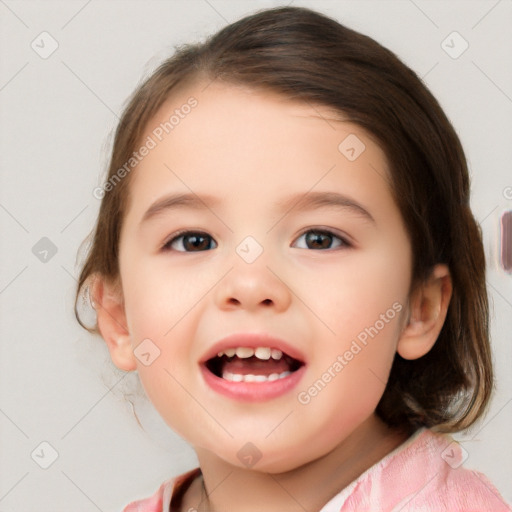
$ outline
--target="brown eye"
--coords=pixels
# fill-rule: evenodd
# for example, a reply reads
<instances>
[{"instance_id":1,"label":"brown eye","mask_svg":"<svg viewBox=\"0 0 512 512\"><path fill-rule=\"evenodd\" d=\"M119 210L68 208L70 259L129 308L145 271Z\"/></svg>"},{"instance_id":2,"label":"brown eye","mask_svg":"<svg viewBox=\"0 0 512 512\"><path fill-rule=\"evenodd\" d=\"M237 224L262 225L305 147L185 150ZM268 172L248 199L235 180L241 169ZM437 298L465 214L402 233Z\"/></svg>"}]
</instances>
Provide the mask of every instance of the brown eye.
<instances>
[{"instance_id":1,"label":"brown eye","mask_svg":"<svg viewBox=\"0 0 512 512\"><path fill-rule=\"evenodd\" d=\"M207 233L195 232L190 231L188 232L184 232L168 241L163 247L163 250L174 250L180 252L194 252L205 251L217 247L216 242Z\"/></svg>"},{"instance_id":2,"label":"brown eye","mask_svg":"<svg viewBox=\"0 0 512 512\"><path fill-rule=\"evenodd\" d=\"M303 240L302 244L299 244L299 248L321 250L332 249L344 246L349 248L350 244L346 240L328 230L318 230L310 230L302 234L297 240Z\"/></svg>"}]
</instances>

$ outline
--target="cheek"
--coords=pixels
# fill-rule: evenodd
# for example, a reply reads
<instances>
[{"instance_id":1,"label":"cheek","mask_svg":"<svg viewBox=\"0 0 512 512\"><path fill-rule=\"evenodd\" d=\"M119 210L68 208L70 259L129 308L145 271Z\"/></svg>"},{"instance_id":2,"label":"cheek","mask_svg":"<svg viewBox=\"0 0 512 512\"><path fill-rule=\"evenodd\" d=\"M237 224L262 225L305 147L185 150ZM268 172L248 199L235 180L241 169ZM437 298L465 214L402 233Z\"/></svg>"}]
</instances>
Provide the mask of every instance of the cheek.
<instances>
[{"instance_id":1,"label":"cheek","mask_svg":"<svg viewBox=\"0 0 512 512\"><path fill-rule=\"evenodd\" d=\"M334 345L338 341L337 347L343 347L347 341L360 337L363 342L369 337L366 329L389 332L392 328L398 333L396 326L399 321L400 312L405 309L409 286L409 277L407 272L410 264L406 254L381 250L364 254L356 251L336 260L309 268L305 265L298 269L292 269L289 278L296 288L304 302L317 317L319 330L324 323L323 334L327 340L331 339Z\"/></svg>"},{"instance_id":2,"label":"cheek","mask_svg":"<svg viewBox=\"0 0 512 512\"><path fill-rule=\"evenodd\" d=\"M323 332L323 344L318 344L323 348L313 352L313 365L316 373L309 382L304 382L300 390L304 392L302 403L307 402L304 413L312 418L328 414L334 421L326 423L335 431L360 420L372 412L378 403L386 386L402 327L409 284L407 272L409 264L406 254L392 254L390 250L377 253L351 257L327 270L321 281L325 284L320 293L313 293L314 301L309 305L329 327L331 332L319 325Z\"/></svg>"},{"instance_id":3,"label":"cheek","mask_svg":"<svg viewBox=\"0 0 512 512\"><path fill-rule=\"evenodd\" d=\"M396 340L399 332L399 320L398 315L379 331L362 330L366 337L355 338L347 337L338 340L337 347L331 351L330 356L322 360L315 368L315 373L301 387L297 398L299 403L296 417L301 424L301 429L307 432L314 430L316 424L323 424L322 434L315 442L315 448L321 451L328 451L333 444L347 436L350 432L368 418L375 410L384 392L395 353Z\"/></svg>"},{"instance_id":4,"label":"cheek","mask_svg":"<svg viewBox=\"0 0 512 512\"><path fill-rule=\"evenodd\" d=\"M137 336L145 339L139 346L134 348L137 359L137 370L142 385L149 399L167 424L185 439L189 434L190 424L202 424L201 410L196 407L189 391L193 389L193 382L190 376L197 372L196 363L190 356L190 346L187 342L192 336L185 322L180 322L175 326L163 323L161 317L155 316L153 309L140 319L133 337ZM161 328L162 323L166 328Z\"/></svg>"},{"instance_id":5,"label":"cheek","mask_svg":"<svg viewBox=\"0 0 512 512\"><path fill-rule=\"evenodd\" d=\"M183 266L173 265L171 258L166 258L164 254L154 257L133 254L133 258L126 258L121 269L123 277L123 288L125 295L125 304L130 332L138 337L160 338L168 333L193 310L195 304L201 299L211 286L211 275L203 275L199 268L183 268Z\"/></svg>"},{"instance_id":6,"label":"cheek","mask_svg":"<svg viewBox=\"0 0 512 512\"><path fill-rule=\"evenodd\" d=\"M168 425L185 437L190 429L189 423L197 416L197 424L204 424L204 418L200 418L200 410L191 406L191 398L186 390L191 389L190 376L197 372L196 362L191 356L191 342L195 335L194 331L201 309L198 303L212 285L207 281L212 279L212 275L206 276L191 272L179 271L163 258L150 263L143 258L135 258L135 252L132 252L133 258L126 257L122 264L123 287L128 326L137 363L137 369L143 387L148 397ZM182 415L184 410L188 411L188 415Z\"/></svg>"}]
</instances>

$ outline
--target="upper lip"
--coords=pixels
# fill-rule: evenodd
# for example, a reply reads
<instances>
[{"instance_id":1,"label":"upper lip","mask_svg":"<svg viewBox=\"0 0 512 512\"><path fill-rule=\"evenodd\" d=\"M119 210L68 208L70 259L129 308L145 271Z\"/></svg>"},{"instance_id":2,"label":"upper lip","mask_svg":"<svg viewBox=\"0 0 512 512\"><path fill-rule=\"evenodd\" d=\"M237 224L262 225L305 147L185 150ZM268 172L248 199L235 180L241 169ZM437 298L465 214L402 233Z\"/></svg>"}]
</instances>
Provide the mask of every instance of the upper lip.
<instances>
[{"instance_id":1,"label":"upper lip","mask_svg":"<svg viewBox=\"0 0 512 512\"><path fill-rule=\"evenodd\" d=\"M229 348L246 347L250 348L267 347L279 350L291 357L303 363L305 362L305 358L301 351L287 342L279 338L274 337L267 333L234 333L223 338L213 344L202 357L199 363L201 364L205 363L210 359L217 356L219 352L222 352Z\"/></svg>"}]
</instances>

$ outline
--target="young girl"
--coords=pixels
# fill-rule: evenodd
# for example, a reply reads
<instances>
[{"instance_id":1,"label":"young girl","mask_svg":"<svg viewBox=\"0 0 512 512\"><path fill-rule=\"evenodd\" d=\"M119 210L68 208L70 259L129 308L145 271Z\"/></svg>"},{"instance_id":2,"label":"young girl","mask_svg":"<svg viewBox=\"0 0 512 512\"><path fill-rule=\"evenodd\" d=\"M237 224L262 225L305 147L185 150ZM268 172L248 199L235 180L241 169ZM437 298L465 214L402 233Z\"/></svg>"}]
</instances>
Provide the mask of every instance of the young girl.
<instances>
[{"instance_id":1,"label":"young girl","mask_svg":"<svg viewBox=\"0 0 512 512\"><path fill-rule=\"evenodd\" d=\"M118 369L138 372L145 391L168 425L194 446L201 467L163 483L153 497L128 504L124 512L201 511L427 511L511 510L485 475L461 467L468 453L446 434L472 426L487 406L492 387L484 256L480 231L470 210L468 170L460 141L439 105L419 79L395 55L372 40L306 8L277 8L260 12L228 26L202 44L183 46L134 92L117 129L107 182L96 193L103 198L92 245L80 277L77 294L89 289L100 332Z\"/></svg>"}]
</instances>

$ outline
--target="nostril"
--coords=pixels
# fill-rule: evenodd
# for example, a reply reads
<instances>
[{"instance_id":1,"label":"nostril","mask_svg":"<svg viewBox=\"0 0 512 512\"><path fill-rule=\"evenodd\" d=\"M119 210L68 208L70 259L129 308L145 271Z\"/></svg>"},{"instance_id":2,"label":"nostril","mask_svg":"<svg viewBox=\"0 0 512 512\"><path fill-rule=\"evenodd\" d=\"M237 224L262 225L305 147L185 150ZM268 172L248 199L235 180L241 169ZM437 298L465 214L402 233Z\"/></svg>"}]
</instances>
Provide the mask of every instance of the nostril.
<instances>
[{"instance_id":1,"label":"nostril","mask_svg":"<svg viewBox=\"0 0 512 512\"><path fill-rule=\"evenodd\" d=\"M238 299L234 298L231 298L227 300L230 305L240 305L241 303ZM272 305L273 303L272 299L264 299L261 303L266 306Z\"/></svg>"}]
</instances>

